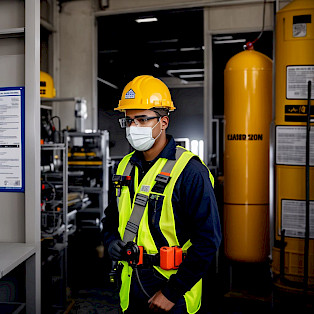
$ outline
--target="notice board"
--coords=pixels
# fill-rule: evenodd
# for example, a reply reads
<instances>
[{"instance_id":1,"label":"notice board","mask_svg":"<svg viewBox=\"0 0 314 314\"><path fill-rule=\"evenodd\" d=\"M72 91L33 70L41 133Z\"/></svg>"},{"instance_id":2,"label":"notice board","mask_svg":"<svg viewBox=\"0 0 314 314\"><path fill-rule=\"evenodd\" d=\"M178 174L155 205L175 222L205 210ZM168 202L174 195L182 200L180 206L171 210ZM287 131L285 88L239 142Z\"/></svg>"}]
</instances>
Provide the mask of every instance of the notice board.
<instances>
[{"instance_id":1,"label":"notice board","mask_svg":"<svg viewBox=\"0 0 314 314\"><path fill-rule=\"evenodd\" d=\"M25 91L24 87L2 87L0 90L0 192L24 192L24 176L25 154L24 144L25 116L24 112L25 108Z\"/></svg>"}]
</instances>

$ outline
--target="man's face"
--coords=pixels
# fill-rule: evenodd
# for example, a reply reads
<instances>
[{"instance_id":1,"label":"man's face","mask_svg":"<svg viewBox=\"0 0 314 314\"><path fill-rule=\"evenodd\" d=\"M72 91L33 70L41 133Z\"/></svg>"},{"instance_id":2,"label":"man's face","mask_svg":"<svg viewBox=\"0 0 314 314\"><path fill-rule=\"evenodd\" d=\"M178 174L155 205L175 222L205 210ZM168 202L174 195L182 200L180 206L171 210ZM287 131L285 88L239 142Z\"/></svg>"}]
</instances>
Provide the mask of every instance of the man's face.
<instances>
[{"instance_id":1,"label":"man's face","mask_svg":"<svg viewBox=\"0 0 314 314\"><path fill-rule=\"evenodd\" d=\"M159 115L155 112L151 110L149 110L131 109L133 110L126 110L125 114L125 118L136 119L136 121L127 126L148 127L149 127L153 128L152 132L153 138L155 138L160 134L161 130L166 128L165 125L164 121L166 118L168 122L168 117L159 117ZM160 123L159 122L158 124L159 120L161 120Z\"/></svg>"}]
</instances>

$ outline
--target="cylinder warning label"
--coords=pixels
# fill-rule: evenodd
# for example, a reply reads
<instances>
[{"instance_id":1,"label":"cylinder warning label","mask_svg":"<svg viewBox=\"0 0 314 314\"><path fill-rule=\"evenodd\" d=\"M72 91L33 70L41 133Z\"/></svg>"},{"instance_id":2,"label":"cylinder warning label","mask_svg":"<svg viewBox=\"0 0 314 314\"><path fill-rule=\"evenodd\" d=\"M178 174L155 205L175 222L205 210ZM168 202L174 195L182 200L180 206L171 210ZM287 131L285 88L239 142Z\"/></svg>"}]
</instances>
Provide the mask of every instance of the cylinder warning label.
<instances>
[{"instance_id":1,"label":"cylinder warning label","mask_svg":"<svg viewBox=\"0 0 314 314\"><path fill-rule=\"evenodd\" d=\"M301 166L305 166L306 158L306 127L300 126L276 126L276 164L287 165ZM310 134L310 166L314 166L314 128L312 127Z\"/></svg>"},{"instance_id":2,"label":"cylinder warning label","mask_svg":"<svg viewBox=\"0 0 314 314\"><path fill-rule=\"evenodd\" d=\"M282 200L282 214L281 229L285 229L285 236L289 237L304 238L305 234L306 219L306 201L300 200ZM314 201L310 201L310 238L314 238Z\"/></svg>"},{"instance_id":3,"label":"cylinder warning label","mask_svg":"<svg viewBox=\"0 0 314 314\"><path fill-rule=\"evenodd\" d=\"M311 81L313 87L314 81L314 66L309 66L303 65L305 66L287 66L286 76L286 99L308 99L308 81ZM311 99L314 99L314 93L312 88Z\"/></svg>"}]
</instances>

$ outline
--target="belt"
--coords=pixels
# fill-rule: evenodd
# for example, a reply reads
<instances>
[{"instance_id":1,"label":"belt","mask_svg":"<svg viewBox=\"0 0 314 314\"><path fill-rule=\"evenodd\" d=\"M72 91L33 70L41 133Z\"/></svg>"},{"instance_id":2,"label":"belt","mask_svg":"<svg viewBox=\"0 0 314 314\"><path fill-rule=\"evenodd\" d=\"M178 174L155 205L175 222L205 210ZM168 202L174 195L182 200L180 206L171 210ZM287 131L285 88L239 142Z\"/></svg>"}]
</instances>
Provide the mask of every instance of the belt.
<instances>
[{"instance_id":1,"label":"belt","mask_svg":"<svg viewBox=\"0 0 314 314\"><path fill-rule=\"evenodd\" d=\"M141 266L144 268L152 268L154 266L159 266L160 264L160 255L159 253L155 254L149 254L145 252L143 254L143 264Z\"/></svg>"}]
</instances>

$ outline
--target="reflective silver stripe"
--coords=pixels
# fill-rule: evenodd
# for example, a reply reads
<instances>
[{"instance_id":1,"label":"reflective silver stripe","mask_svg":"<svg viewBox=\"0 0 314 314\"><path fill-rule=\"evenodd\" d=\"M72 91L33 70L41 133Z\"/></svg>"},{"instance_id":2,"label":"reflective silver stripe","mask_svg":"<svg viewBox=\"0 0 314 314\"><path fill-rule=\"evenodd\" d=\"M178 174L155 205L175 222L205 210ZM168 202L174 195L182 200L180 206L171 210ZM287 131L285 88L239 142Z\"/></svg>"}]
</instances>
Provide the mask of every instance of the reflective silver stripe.
<instances>
[{"instance_id":1,"label":"reflective silver stripe","mask_svg":"<svg viewBox=\"0 0 314 314\"><path fill-rule=\"evenodd\" d=\"M133 164L129 161L124 171L123 176L130 176L131 173L133 168Z\"/></svg>"},{"instance_id":2,"label":"reflective silver stripe","mask_svg":"<svg viewBox=\"0 0 314 314\"><path fill-rule=\"evenodd\" d=\"M163 168L162 168L161 172L170 173L171 173L172 169L174 168L175 164L177 161L186 150L180 147L176 147L176 153L175 160L167 160L167 161Z\"/></svg>"}]
</instances>

